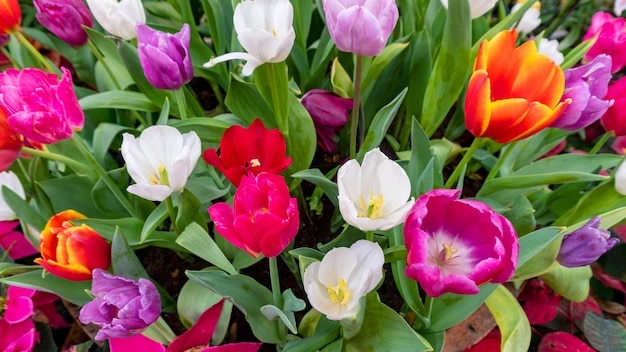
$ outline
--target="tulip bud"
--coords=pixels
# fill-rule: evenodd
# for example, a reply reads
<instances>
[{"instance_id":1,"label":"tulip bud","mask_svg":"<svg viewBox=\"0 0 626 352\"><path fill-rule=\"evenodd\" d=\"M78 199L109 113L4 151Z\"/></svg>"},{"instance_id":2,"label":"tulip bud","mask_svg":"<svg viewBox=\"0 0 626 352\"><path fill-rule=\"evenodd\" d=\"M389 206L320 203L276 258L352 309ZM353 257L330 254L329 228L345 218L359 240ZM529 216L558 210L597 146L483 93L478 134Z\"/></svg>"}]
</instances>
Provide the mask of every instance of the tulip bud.
<instances>
[{"instance_id":1,"label":"tulip bud","mask_svg":"<svg viewBox=\"0 0 626 352\"><path fill-rule=\"evenodd\" d=\"M141 0L87 0L87 3L97 22L108 32L125 40L134 39L137 35L135 27L137 23L145 23L146 19L145 12Z\"/></svg>"},{"instance_id":2,"label":"tulip bud","mask_svg":"<svg viewBox=\"0 0 626 352\"><path fill-rule=\"evenodd\" d=\"M88 35L82 26L93 27L93 21L90 12L82 0L34 0L34 6L37 11L36 16L37 20L45 27L64 41L73 46L83 46L89 39Z\"/></svg>"},{"instance_id":3,"label":"tulip bud","mask_svg":"<svg viewBox=\"0 0 626 352\"><path fill-rule=\"evenodd\" d=\"M348 111L352 109L353 105L352 99L343 98L332 92L319 89L315 89L308 92L302 97L301 102L310 114L316 128L317 140L317 144L323 149L328 152L334 152L336 143L332 140L336 137L336 132L344 126L349 118Z\"/></svg>"},{"instance_id":4,"label":"tulip bud","mask_svg":"<svg viewBox=\"0 0 626 352\"><path fill-rule=\"evenodd\" d=\"M18 30L22 19L21 9L19 5L18 0L4 0L0 2L0 34L10 34Z\"/></svg>"},{"instance_id":5,"label":"tulip bud","mask_svg":"<svg viewBox=\"0 0 626 352\"><path fill-rule=\"evenodd\" d=\"M620 240L616 238L611 238L608 230L599 229L601 217L594 217L587 222L583 227L564 236L559 253L556 260L563 266L572 268L589 265L595 261L603 254L616 245Z\"/></svg>"}]
</instances>

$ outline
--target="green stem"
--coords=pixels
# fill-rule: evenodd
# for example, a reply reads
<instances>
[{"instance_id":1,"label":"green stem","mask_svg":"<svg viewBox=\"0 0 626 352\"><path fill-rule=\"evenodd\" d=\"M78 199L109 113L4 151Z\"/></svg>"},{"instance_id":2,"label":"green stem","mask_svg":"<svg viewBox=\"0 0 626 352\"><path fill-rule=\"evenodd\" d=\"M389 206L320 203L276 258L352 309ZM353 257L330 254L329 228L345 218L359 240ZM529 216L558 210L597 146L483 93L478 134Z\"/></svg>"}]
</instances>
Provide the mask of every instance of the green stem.
<instances>
[{"instance_id":1,"label":"green stem","mask_svg":"<svg viewBox=\"0 0 626 352\"><path fill-rule=\"evenodd\" d=\"M431 315L434 301L432 297L431 296L427 294L424 301L424 310L422 315L426 320L426 321L430 322Z\"/></svg>"},{"instance_id":2,"label":"green stem","mask_svg":"<svg viewBox=\"0 0 626 352\"><path fill-rule=\"evenodd\" d=\"M471 145L453 172L450 176L445 184L444 188L450 188L456 183L459 178L465 167L471 159L476 150L483 144L484 140L483 138L475 138Z\"/></svg>"},{"instance_id":3,"label":"green stem","mask_svg":"<svg viewBox=\"0 0 626 352\"><path fill-rule=\"evenodd\" d=\"M22 147L22 153L32 156L45 158L45 159L58 161L68 166L77 172L88 174L92 173L91 169L85 165L63 155L50 152L45 150L41 150L27 147Z\"/></svg>"},{"instance_id":4,"label":"green stem","mask_svg":"<svg viewBox=\"0 0 626 352\"><path fill-rule=\"evenodd\" d=\"M283 310L283 302L281 293L280 288L280 280L278 271L277 258L275 257L269 257L269 265L271 285L272 292L273 296L274 304L279 310ZM276 322L278 329L279 335L284 341L284 337L287 334L286 327L279 318Z\"/></svg>"},{"instance_id":5,"label":"green stem","mask_svg":"<svg viewBox=\"0 0 626 352\"><path fill-rule=\"evenodd\" d=\"M165 201L167 206L170 219L171 219L172 227L173 228L175 233L178 235L180 234L176 226L176 214L172 199L170 194L169 198L168 196Z\"/></svg>"},{"instance_id":6,"label":"green stem","mask_svg":"<svg viewBox=\"0 0 626 352\"><path fill-rule=\"evenodd\" d=\"M174 91L178 106L181 120L187 120L186 103L186 102L183 89L181 86L181 88Z\"/></svg>"},{"instance_id":7,"label":"green stem","mask_svg":"<svg viewBox=\"0 0 626 352\"><path fill-rule=\"evenodd\" d=\"M274 114L276 117L279 128L286 140L288 140L287 136L288 134L288 122L286 116L284 116L280 110L281 105L277 87L275 89L271 89L271 97L273 106ZM266 65L271 73L271 77L278 77L275 71L276 65L271 63L267 63ZM279 67L282 69L282 66Z\"/></svg>"},{"instance_id":8,"label":"green stem","mask_svg":"<svg viewBox=\"0 0 626 352\"><path fill-rule=\"evenodd\" d=\"M91 165L99 177L103 181L119 202L132 217L137 217L133 208L133 207L129 201L124 195L101 165L97 161L88 149L83 140L75 133L72 138L72 141L77 149L81 154Z\"/></svg>"},{"instance_id":9,"label":"green stem","mask_svg":"<svg viewBox=\"0 0 626 352\"><path fill-rule=\"evenodd\" d=\"M354 70L353 106L351 114L351 119L350 142L349 146L350 158L354 159L356 155L356 149L357 133L361 101L361 91L362 69L362 56L357 55L356 57L355 72Z\"/></svg>"},{"instance_id":10,"label":"green stem","mask_svg":"<svg viewBox=\"0 0 626 352\"><path fill-rule=\"evenodd\" d=\"M60 70L56 67L51 64L50 61L45 58L30 42L19 30L13 33L21 44L25 46L33 56L39 60L47 71L53 73L60 74Z\"/></svg>"},{"instance_id":11,"label":"green stem","mask_svg":"<svg viewBox=\"0 0 626 352\"><path fill-rule=\"evenodd\" d=\"M366 239L367 241L374 242L374 232L372 231L366 231Z\"/></svg>"},{"instance_id":12,"label":"green stem","mask_svg":"<svg viewBox=\"0 0 626 352\"><path fill-rule=\"evenodd\" d=\"M502 166L514 148L517 142L514 142L505 146L504 146L496 163L489 173L485 180L485 182L492 180L497 175L499 170Z\"/></svg>"},{"instance_id":13,"label":"green stem","mask_svg":"<svg viewBox=\"0 0 626 352\"><path fill-rule=\"evenodd\" d=\"M607 142L609 138L613 136L613 132L608 131L603 135L589 152L589 155L593 155L597 153L604 145Z\"/></svg>"}]
</instances>

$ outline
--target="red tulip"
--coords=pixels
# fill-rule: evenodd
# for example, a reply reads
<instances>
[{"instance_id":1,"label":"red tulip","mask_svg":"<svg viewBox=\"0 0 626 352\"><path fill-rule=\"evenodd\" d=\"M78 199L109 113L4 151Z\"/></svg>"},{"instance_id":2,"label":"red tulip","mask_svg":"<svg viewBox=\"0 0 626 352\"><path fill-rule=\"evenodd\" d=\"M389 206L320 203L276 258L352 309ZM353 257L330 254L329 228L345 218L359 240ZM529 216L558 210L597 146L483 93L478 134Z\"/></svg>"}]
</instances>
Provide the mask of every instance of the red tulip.
<instances>
[{"instance_id":1,"label":"red tulip","mask_svg":"<svg viewBox=\"0 0 626 352\"><path fill-rule=\"evenodd\" d=\"M614 103L601 118L601 123L607 131L611 131L616 136L626 136L626 116L624 112L626 108L626 77L623 77L611 84L604 98L606 100L614 100Z\"/></svg>"},{"instance_id":2,"label":"red tulip","mask_svg":"<svg viewBox=\"0 0 626 352\"><path fill-rule=\"evenodd\" d=\"M0 107L0 172L9 169L15 160L19 158L23 144L21 135L14 131L9 125L4 110Z\"/></svg>"},{"instance_id":3,"label":"red tulip","mask_svg":"<svg viewBox=\"0 0 626 352\"><path fill-rule=\"evenodd\" d=\"M0 34L9 34L15 32L19 28L21 21L22 17L21 10L19 4L17 0L0 0Z\"/></svg>"}]
</instances>

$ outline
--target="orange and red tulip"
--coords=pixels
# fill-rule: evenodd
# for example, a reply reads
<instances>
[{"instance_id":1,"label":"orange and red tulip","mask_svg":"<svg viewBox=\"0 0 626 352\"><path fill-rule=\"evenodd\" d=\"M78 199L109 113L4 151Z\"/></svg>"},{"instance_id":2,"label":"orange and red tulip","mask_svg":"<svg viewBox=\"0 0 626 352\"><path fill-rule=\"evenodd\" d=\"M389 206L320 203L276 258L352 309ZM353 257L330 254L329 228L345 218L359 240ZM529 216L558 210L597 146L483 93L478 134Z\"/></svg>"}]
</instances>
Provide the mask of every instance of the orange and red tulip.
<instances>
[{"instance_id":1,"label":"orange and red tulip","mask_svg":"<svg viewBox=\"0 0 626 352\"><path fill-rule=\"evenodd\" d=\"M84 224L80 225L72 225L71 220L85 219L85 216L73 210L67 210L53 216L48 222L41 234L40 244L41 258L35 259L35 263L40 264L44 269L52 274L71 281L84 281L91 280L93 270L99 268L104 270L108 269L111 263L111 252L110 245L92 228Z\"/></svg>"},{"instance_id":2,"label":"orange and red tulip","mask_svg":"<svg viewBox=\"0 0 626 352\"><path fill-rule=\"evenodd\" d=\"M528 137L547 127L558 118L571 101L560 102L564 89L564 75L562 69L546 56L538 53L535 41L529 41L516 48L517 30L500 31L493 39L483 41L480 46L476 60L474 70L468 85L465 104L465 123L468 130L476 137L489 137L500 143L507 143Z\"/></svg>"},{"instance_id":3,"label":"orange and red tulip","mask_svg":"<svg viewBox=\"0 0 626 352\"><path fill-rule=\"evenodd\" d=\"M22 17L21 10L19 4L17 0L0 0L0 34L10 34L14 32L19 28L21 21Z\"/></svg>"}]
</instances>

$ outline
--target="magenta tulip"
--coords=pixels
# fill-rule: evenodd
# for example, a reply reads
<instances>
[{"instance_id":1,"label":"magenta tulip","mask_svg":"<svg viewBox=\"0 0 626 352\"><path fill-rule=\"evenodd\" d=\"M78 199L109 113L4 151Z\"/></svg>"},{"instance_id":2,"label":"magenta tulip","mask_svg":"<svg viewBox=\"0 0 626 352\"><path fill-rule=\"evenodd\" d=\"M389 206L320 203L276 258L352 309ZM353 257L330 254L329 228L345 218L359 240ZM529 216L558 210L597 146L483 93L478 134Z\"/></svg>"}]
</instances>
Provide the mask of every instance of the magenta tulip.
<instances>
[{"instance_id":1,"label":"magenta tulip","mask_svg":"<svg viewBox=\"0 0 626 352\"><path fill-rule=\"evenodd\" d=\"M597 40L593 45L585 54L583 58L583 62L588 62L599 55L606 54L612 57L612 68L611 72L617 72L626 66L626 19L620 17L614 18L610 13L602 12L596 12L591 19L591 26L583 38L583 42L597 35Z\"/></svg>"},{"instance_id":2,"label":"magenta tulip","mask_svg":"<svg viewBox=\"0 0 626 352\"><path fill-rule=\"evenodd\" d=\"M32 351L35 346L35 342L39 340L39 334L32 319L27 319L18 323L12 324L6 321L7 320L0 317L0 351Z\"/></svg>"},{"instance_id":3,"label":"magenta tulip","mask_svg":"<svg viewBox=\"0 0 626 352\"><path fill-rule=\"evenodd\" d=\"M395 0L322 0L323 8L329 33L339 50L363 56L375 56L381 53L398 20L398 10Z\"/></svg>"},{"instance_id":4,"label":"magenta tulip","mask_svg":"<svg viewBox=\"0 0 626 352\"><path fill-rule=\"evenodd\" d=\"M409 213L404 227L405 243L408 250L406 275L418 282L430 297L437 297L445 293L474 294L479 292L479 286L488 282L503 283L512 277L517 264L519 246L516 233L512 225L506 218L492 210L488 205L474 200L457 199L461 190L435 189L420 196Z\"/></svg>"},{"instance_id":5,"label":"magenta tulip","mask_svg":"<svg viewBox=\"0 0 626 352\"><path fill-rule=\"evenodd\" d=\"M93 20L90 11L82 0L34 0L34 6L37 11L36 16L37 20L46 28L56 35L62 40L73 46L81 46L85 44L89 38L83 26L93 28Z\"/></svg>"},{"instance_id":6,"label":"magenta tulip","mask_svg":"<svg viewBox=\"0 0 626 352\"><path fill-rule=\"evenodd\" d=\"M256 257L262 254L268 257L274 257L280 254L296 235L299 227L299 212L296 198L291 198L283 176L263 172L255 176L251 173L243 177L235 194L232 207L226 203L218 203L211 206L208 211L216 227L216 231L236 246Z\"/></svg>"},{"instance_id":7,"label":"magenta tulip","mask_svg":"<svg viewBox=\"0 0 626 352\"><path fill-rule=\"evenodd\" d=\"M0 104L6 113L8 123L11 128L31 141L46 144L51 144L71 137L74 131L82 129L84 122L84 115L79 105L73 88L71 75L68 69L62 67L62 76L60 82L55 74L50 74L36 68L27 68L20 70L9 68L0 74Z\"/></svg>"},{"instance_id":8,"label":"magenta tulip","mask_svg":"<svg viewBox=\"0 0 626 352\"><path fill-rule=\"evenodd\" d=\"M601 118L601 123L606 130L612 132L616 136L626 136L626 114L623 113L626 111L626 77L622 77L610 85L604 99L610 99L615 100L613 104L605 113Z\"/></svg>"},{"instance_id":9,"label":"magenta tulip","mask_svg":"<svg viewBox=\"0 0 626 352\"><path fill-rule=\"evenodd\" d=\"M302 97L301 102L310 114L315 126L317 138L317 144L324 150L332 153L335 149L336 132L342 128L346 123L349 117L348 111L352 109L353 105L352 99L343 98L333 92L319 89L314 89L309 91Z\"/></svg>"}]
</instances>

